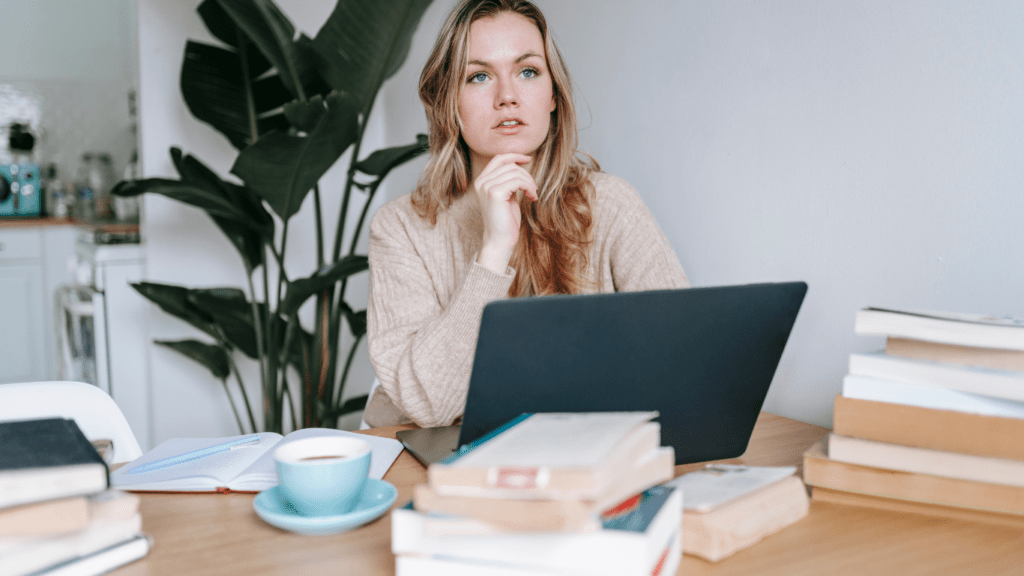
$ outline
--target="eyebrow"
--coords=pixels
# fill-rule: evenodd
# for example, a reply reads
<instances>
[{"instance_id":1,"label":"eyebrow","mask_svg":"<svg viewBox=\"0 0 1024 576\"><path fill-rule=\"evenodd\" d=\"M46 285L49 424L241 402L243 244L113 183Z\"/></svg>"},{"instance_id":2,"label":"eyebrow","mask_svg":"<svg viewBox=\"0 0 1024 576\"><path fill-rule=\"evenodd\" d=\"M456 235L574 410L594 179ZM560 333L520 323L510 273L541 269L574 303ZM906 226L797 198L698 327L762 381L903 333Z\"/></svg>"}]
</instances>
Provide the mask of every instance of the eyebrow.
<instances>
[{"instance_id":1,"label":"eyebrow","mask_svg":"<svg viewBox=\"0 0 1024 576\"><path fill-rule=\"evenodd\" d=\"M514 63L517 64L531 57L535 57L539 58L542 57L538 54L533 52L528 52L523 54L516 59ZM467 64L473 64L478 65L484 67L491 67L490 63L480 60L470 60Z\"/></svg>"}]
</instances>

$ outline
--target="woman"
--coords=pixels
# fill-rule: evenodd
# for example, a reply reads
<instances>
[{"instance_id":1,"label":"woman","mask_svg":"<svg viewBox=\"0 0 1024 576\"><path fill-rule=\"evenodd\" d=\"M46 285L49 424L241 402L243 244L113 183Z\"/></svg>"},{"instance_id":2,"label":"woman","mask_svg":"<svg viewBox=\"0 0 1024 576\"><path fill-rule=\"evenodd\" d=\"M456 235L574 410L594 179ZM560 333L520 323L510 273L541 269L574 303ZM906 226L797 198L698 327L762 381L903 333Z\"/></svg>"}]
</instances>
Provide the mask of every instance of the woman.
<instances>
[{"instance_id":1,"label":"woman","mask_svg":"<svg viewBox=\"0 0 1024 576\"><path fill-rule=\"evenodd\" d=\"M503 298L534 295L628 291L687 287L688 281L670 245L636 192L626 182L600 172L596 162L577 158L576 119L569 75L538 8L523 0L464 0L450 15L420 77L419 93L428 117L431 154L416 190L380 208L370 226L370 293L368 309L368 338L371 361L381 384L366 409L364 418L372 427L412 422L425 427L451 424L463 411L482 309L489 302Z\"/></svg>"}]
</instances>

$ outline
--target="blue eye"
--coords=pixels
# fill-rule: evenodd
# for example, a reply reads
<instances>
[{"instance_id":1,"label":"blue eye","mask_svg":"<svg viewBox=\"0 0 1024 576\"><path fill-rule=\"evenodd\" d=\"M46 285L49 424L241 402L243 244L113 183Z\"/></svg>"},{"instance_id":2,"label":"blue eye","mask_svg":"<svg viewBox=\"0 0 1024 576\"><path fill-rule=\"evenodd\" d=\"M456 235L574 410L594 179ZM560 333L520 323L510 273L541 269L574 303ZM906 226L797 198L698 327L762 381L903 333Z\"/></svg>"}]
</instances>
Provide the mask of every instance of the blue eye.
<instances>
[{"instance_id":1,"label":"blue eye","mask_svg":"<svg viewBox=\"0 0 1024 576\"><path fill-rule=\"evenodd\" d=\"M470 76L467 81L470 83L478 83L486 81L487 77L485 73L480 72Z\"/></svg>"},{"instance_id":2,"label":"blue eye","mask_svg":"<svg viewBox=\"0 0 1024 576\"><path fill-rule=\"evenodd\" d=\"M533 78L539 75L539 73L536 69L530 68L526 68L520 73L526 78Z\"/></svg>"}]
</instances>

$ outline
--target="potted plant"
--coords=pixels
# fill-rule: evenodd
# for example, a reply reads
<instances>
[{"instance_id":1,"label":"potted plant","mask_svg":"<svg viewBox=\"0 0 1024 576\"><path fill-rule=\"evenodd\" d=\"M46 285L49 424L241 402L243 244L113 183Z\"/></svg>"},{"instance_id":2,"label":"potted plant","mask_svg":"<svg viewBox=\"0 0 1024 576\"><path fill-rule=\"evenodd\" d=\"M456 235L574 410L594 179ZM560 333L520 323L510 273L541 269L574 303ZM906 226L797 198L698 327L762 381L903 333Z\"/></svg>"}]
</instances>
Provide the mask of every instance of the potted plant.
<instances>
[{"instance_id":1,"label":"potted plant","mask_svg":"<svg viewBox=\"0 0 1024 576\"><path fill-rule=\"evenodd\" d=\"M427 150L426 136L418 135L414 143L363 154L362 143L373 102L383 82L397 71L406 58L413 33L430 0L340 0L314 39L298 33L272 0L204 0L196 11L220 46L191 41L186 44L180 84L185 103L194 116L219 131L239 152L230 171L238 180L222 178L196 158L172 147L171 157L180 179L150 178L119 182L112 192L118 196L158 193L204 210L236 248L245 266L248 285L242 288L198 288L143 282L132 287L165 311L199 329L212 340L155 341L206 366L230 395L229 380L239 387L243 407L230 400L241 432L260 429L236 363L239 354L256 360L259 368L263 430L283 432L286 410L294 427L336 427L339 416L364 408L366 395L341 402L352 359L366 330L366 311L356 310L344 300L348 278L368 269L367 257L355 251L374 194L390 170ZM310 194L314 205L313 223L303 223L315 229L318 267L306 277L290 278L285 274L284 257L290 222ZM333 242L327 244L318 183L323 174L351 147L351 155ZM360 194L363 205L349 246L342 246L348 210ZM308 299L315 299L315 321L309 331L299 323L298 310ZM343 326L355 337L347 352L339 349ZM276 264L277 276L272 278L270 263Z\"/></svg>"}]
</instances>

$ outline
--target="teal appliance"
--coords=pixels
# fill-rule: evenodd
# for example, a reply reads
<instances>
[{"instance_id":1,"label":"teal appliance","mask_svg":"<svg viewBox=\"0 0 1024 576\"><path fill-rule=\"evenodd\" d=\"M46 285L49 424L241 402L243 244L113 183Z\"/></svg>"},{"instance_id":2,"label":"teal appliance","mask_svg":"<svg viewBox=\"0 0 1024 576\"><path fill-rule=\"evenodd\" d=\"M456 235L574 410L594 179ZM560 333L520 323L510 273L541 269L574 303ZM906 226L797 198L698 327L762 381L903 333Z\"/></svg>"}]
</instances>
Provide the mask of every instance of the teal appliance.
<instances>
[{"instance_id":1,"label":"teal appliance","mask_svg":"<svg viewBox=\"0 0 1024 576\"><path fill-rule=\"evenodd\" d=\"M40 188L40 171L37 163L19 163L17 164L0 164L0 217L11 218L39 217L42 213L42 194Z\"/></svg>"}]
</instances>

